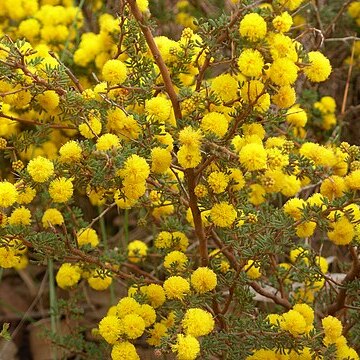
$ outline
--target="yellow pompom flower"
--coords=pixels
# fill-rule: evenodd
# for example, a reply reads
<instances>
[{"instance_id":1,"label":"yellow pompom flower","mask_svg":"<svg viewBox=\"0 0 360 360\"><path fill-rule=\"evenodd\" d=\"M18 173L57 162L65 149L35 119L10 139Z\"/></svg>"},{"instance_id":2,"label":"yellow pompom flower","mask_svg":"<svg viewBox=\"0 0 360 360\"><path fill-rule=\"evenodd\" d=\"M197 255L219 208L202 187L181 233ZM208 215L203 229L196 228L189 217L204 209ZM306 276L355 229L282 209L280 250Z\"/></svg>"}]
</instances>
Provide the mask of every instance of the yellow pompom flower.
<instances>
[{"instance_id":1,"label":"yellow pompom flower","mask_svg":"<svg viewBox=\"0 0 360 360\"><path fill-rule=\"evenodd\" d=\"M289 310L289 311L283 314L280 323L280 328L291 333L292 335L297 336L304 334L306 331L307 325L304 316L297 311L293 310Z\"/></svg>"},{"instance_id":2,"label":"yellow pompom flower","mask_svg":"<svg viewBox=\"0 0 360 360\"><path fill-rule=\"evenodd\" d=\"M191 276L191 284L195 291L201 294L212 290L216 287L217 283L217 277L214 271L210 269L207 267L200 267L194 271Z\"/></svg>"},{"instance_id":3,"label":"yellow pompom flower","mask_svg":"<svg viewBox=\"0 0 360 360\"><path fill-rule=\"evenodd\" d=\"M69 164L74 163L76 163L80 161L82 154L82 150L80 146L76 141L71 140L67 142L59 149L60 159L59 157L60 162Z\"/></svg>"},{"instance_id":4,"label":"yellow pompom flower","mask_svg":"<svg viewBox=\"0 0 360 360\"><path fill-rule=\"evenodd\" d=\"M87 228L85 229L80 229L77 233L77 242L80 247L88 244L92 247L96 247L99 243L99 239L97 234L95 230L91 228Z\"/></svg>"},{"instance_id":5,"label":"yellow pompom flower","mask_svg":"<svg viewBox=\"0 0 360 360\"><path fill-rule=\"evenodd\" d=\"M345 182L348 187L352 190L359 190L360 188L360 168L359 170L355 170L345 177Z\"/></svg>"},{"instance_id":6,"label":"yellow pompom flower","mask_svg":"<svg viewBox=\"0 0 360 360\"><path fill-rule=\"evenodd\" d=\"M116 59L112 59L107 61L104 65L102 69L102 73L103 79L112 85L117 84L121 84L126 80L127 76L127 68L125 64L121 61Z\"/></svg>"},{"instance_id":7,"label":"yellow pompom flower","mask_svg":"<svg viewBox=\"0 0 360 360\"><path fill-rule=\"evenodd\" d=\"M300 224L296 226L296 235L299 237L303 238L312 236L316 228L316 222L312 221L305 221Z\"/></svg>"},{"instance_id":8,"label":"yellow pompom flower","mask_svg":"<svg viewBox=\"0 0 360 360\"><path fill-rule=\"evenodd\" d=\"M199 198L203 198L207 196L208 194L208 190L206 186L202 184L199 184L195 187L194 191L195 195Z\"/></svg>"},{"instance_id":9,"label":"yellow pompom flower","mask_svg":"<svg viewBox=\"0 0 360 360\"><path fill-rule=\"evenodd\" d=\"M165 296L165 292L163 288L160 285L156 284L151 284L149 285L141 288L141 292L145 294L146 295L151 306L156 309L157 308L161 306L165 301L166 300Z\"/></svg>"},{"instance_id":10,"label":"yellow pompom flower","mask_svg":"<svg viewBox=\"0 0 360 360\"><path fill-rule=\"evenodd\" d=\"M298 312L304 317L306 324L306 333L308 333L313 328L314 316L314 311L308 304L303 303L299 304L296 304L292 309Z\"/></svg>"},{"instance_id":11,"label":"yellow pompom flower","mask_svg":"<svg viewBox=\"0 0 360 360\"><path fill-rule=\"evenodd\" d=\"M18 197L18 192L15 186L9 182L5 181L1 181L3 182L0 182L0 207L9 207L13 205L16 201Z\"/></svg>"},{"instance_id":12,"label":"yellow pompom flower","mask_svg":"<svg viewBox=\"0 0 360 360\"><path fill-rule=\"evenodd\" d=\"M347 188L344 178L336 175L333 175L323 181L320 187L320 194L324 196L331 200L343 196Z\"/></svg>"},{"instance_id":13,"label":"yellow pompom flower","mask_svg":"<svg viewBox=\"0 0 360 360\"><path fill-rule=\"evenodd\" d=\"M11 225L22 225L27 226L31 224L31 211L23 206L21 206L13 211L8 219L8 223Z\"/></svg>"},{"instance_id":14,"label":"yellow pompom flower","mask_svg":"<svg viewBox=\"0 0 360 360\"><path fill-rule=\"evenodd\" d=\"M296 93L294 88L288 85L284 86L282 86L278 89L277 93L272 96L272 102L280 108L287 108L293 105L296 101Z\"/></svg>"},{"instance_id":15,"label":"yellow pompom flower","mask_svg":"<svg viewBox=\"0 0 360 360\"><path fill-rule=\"evenodd\" d=\"M274 18L272 22L273 25L276 30L282 33L289 31L293 23L293 20L290 14L286 11L282 13Z\"/></svg>"},{"instance_id":16,"label":"yellow pompom flower","mask_svg":"<svg viewBox=\"0 0 360 360\"><path fill-rule=\"evenodd\" d=\"M257 41L262 39L265 37L267 30L267 26L265 21L259 14L255 13L251 13L244 16L240 23L239 30L241 36L246 38L252 41Z\"/></svg>"},{"instance_id":17,"label":"yellow pompom flower","mask_svg":"<svg viewBox=\"0 0 360 360\"><path fill-rule=\"evenodd\" d=\"M172 159L171 153L166 149L160 147L156 147L151 150L151 171L155 173L161 174L165 172L169 169Z\"/></svg>"},{"instance_id":18,"label":"yellow pompom flower","mask_svg":"<svg viewBox=\"0 0 360 360\"><path fill-rule=\"evenodd\" d=\"M145 328L145 322L142 318L142 317L136 314L129 314L122 318L122 325L124 334L130 339L135 339L141 337L144 332Z\"/></svg>"},{"instance_id":19,"label":"yellow pompom flower","mask_svg":"<svg viewBox=\"0 0 360 360\"><path fill-rule=\"evenodd\" d=\"M203 136L200 130L196 130L190 126L187 126L179 132L179 140L182 146L183 145L189 147L198 149L200 147Z\"/></svg>"},{"instance_id":20,"label":"yellow pompom flower","mask_svg":"<svg viewBox=\"0 0 360 360\"><path fill-rule=\"evenodd\" d=\"M284 6L290 10L290 11L294 11L295 10L301 5L304 0L276 0L276 4L277 3L282 6Z\"/></svg>"},{"instance_id":21,"label":"yellow pompom flower","mask_svg":"<svg viewBox=\"0 0 360 360\"><path fill-rule=\"evenodd\" d=\"M237 96L238 90L238 83L236 79L232 76L229 74L222 74L212 79L211 84L211 90L213 90L216 95L224 102L229 102L234 100L237 99L238 95Z\"/></svg>"},{"instance_id":22,"label":"yellow pompom flower","mask_svg":"<svg viewBox=\"0 0 360 360\"><path fill-rule=\"evenodd\" d=\"M153 307L147 304L142 304L139 309L136 313L138 315L143 319L145 323L145 327L148 327L152 325L156 320L156 313Z\"/></svg>"},{"instance_id":23,"label":"yellow pompom flower","mask_svg":"<svg viewBox=\"0 0 360 360\"><path fill-rule=\"evenodd\" d=\"M42 223L44 228L49 228L50 226L61 225L64 223L64 219L61 213L57 209L51 208L45 211L42 217Z\"/></svg>"},{"instance_id":24,"label":"yellow pompom flower","mask_svg":"<svg viewBox=\"0 0 360 360\"><path fill-rule=\"evenodd\" d=\"M200 352L200 345L198 341L194 336L188 335L178 334L177 337L177 343L174 345L172 345L172 351L177 353L177 359L180 360L195 360L199 354Z\"/></svg>"},{"instance_id":25,"label":"yellow pompom flower","mask_svg":"<svg viewBox=\"0 0 360 360\"><path fill-rule=\"evenodd\" d=\"M251 143L246 145L240 150L239 157L240 162L246 170L250 171L261 170L266 169L267 165L267 153L262 144L255 143Z\"/></svg>"},{"instance_id":26,"label":"yellow pompom flower","mask_svg":"<svg viewBox=\"0 0 360 360\"><path fill-rule=\"evenodd\" d=\"M308 66L305 66L303 70L305 75L313 82L321 82L326 80L329 76L331 72L332 68L329 59L324 56L321 52L317 51L312 51L308 53L309 60L310 62Z\"/></svg>"},{"instance_id":27,"label":"yellow pompom flower","mask_svg":"<svg viewBox=\"0 0 360 360\"><path fill-rule=\"evenodd\" d=\"M181 146L177 154L178 161L180 165L181 166L186 169L190 168L194 168L198 165L199 165L202 159L201 153L199 148L197 148L186 146Z\"/></svg>"},{"instance_id":28,"label":"yellow pompom flower","mask_svg":"<svg viewBox=\"0 0 360 360\"><path fill-rule=\"evenodd\" d=\"M137 313L141 306L134 298L130 297L125 297L121 299L120 299L117 305L116 306L116 313L119 318L122 318L129 314L133 313Z\"/></svg>"},{"instance_id":29,"label":"yellow pompom flower","mask_svg":"<svg viewBox=\"0 0 360 360\"><path fill-rule=\"evenodd\" d=\"M322 319L322 326L324 330L326 341L328 344L335 343L340 336L342 335L343 327L341 321L336 318L332 316L328 316Z\"/></svg>"},{"instance_id":30,"label":"yellow pompom flower","mask_svg":"<svg viewBox=\"0 0 360 360\"><path fill-rule=\"evenodd\" d=\"M251 184L250 187L250 191L249 202L253 204L254 205L259 205L266 201L265 200L266 191L264 187L259 184Z\"/></svg>"},{"instance_id":31,"label":"yellow pompom flower","mask_svg":"<svg viewBox=\"0 0 360 360\"><path fill-rule=\"evenodd\" d=\"M229 182L229 176L222 172L218 171L215 171L210 173L207 179L207 181L210 187L215 194L219 194L225 191L226 188Z\"/></svg>"},{"instance_id":32,"label":"yellow pompom flower","mask_svg":"<svg viewBox=\"0 0 360 360\"><path fill-rule=\"evenodd\" d=\"M146 159L135 154L133 154L126 159L124 166L117 174L124 179L127 184L128 182L130 186L135 184L144 182L150 174L150 168L146 161Z\"/></svg>"},{"instance_id":33,"label":"yellow pompom flower","mask_svg":"<svg viewBox=\"0 0 360 360\"><path fill-rule=\"evenodd\" d=\"M134 262L132 263L137 263L141 261L146 257L148 249L147 244L142 241L138 240L134 240L128 244L127 249L128 257L129 261Z\"/></svg>"},{"instance_id":34,"label":"yellow pompom flower","mask_svg":"<svg viewBox=\"0 0 360 360\"><path fill-rule=\"evenodd\" d=\"M287 110L286 115L286 122L297 127L303 127L306 125L307 121L307 115L305 111L301 108L299 104L296 104Z\"/></svg>"},{"instance_id":35,"label":"yellow pompom flower","mask_svg":"<svg viewBox=\"0 0 360 360\"><path fill-rule=\"evenodd\" d=\"M171 276L164 282L163 287L165 291L166 297L169 299L178 299L180 300L184 298L190 290L190 286L188 281L182 277L178 276Z\"/></svg>"},{"instance_id":36,"label":"yellow pompom flower","mask_svg":"<svg viewBox=\"0 0 360 360\"><path fill-rule=\"evenodd\" d=\"M291 198L293 199L289 199L284 205L283 208L284 212L290 215L294 220L298 220L301 218L302 214L302 209L305 207L306 203L303 199L297 198Z\"/></svg>"},{"instance_id":37,"label":"yellow pompom flower","mask_svg":"<svg viewBox=\"0 0 360 360\"><path fill-rule=\"evenodd\" d=\"M157 122L164 123L169 120L171 114L172 108L171 101L165 98L161 97L156 97L145 101L145 112L152 121Z\"/></svg>"},{"instance_id":38,"label":"yellow pompom flower","mask_svg":"<svg viewBox=\"0 0 360 360\"><path fill-rule=\"evenodd\" d=\"M109 110L107 114L107 122L106 127L109 132L113 132L122 139L127 141L131 139L138 139L139 135L141 129L136 120L131 115L127 115L124 111L118 108L114 108L116 109Z\"/></svg>"},{"instance_id":39,"label":"yellow pompom flower","mask_svg":"<svg viewBox=\"0 0 360 360\"><path fill-rule=\"evenodd\" d=\"M327 236L334 244L339 245L346 245L350 243L354 237L355 236L355 232L354 225L344 216L343 215L340 219L331 224L331 230L327 232Z\"/></svg>"},{"instance_id":40,"label":"yellow pompom flower","mask_svg":"<svg viewBox=\"0 0 360 360\"><path fill-rule=\"evenodd\" d=\"M204 336L209 334L214 328L215 323L213 318L211 314L207 311L203 310L199 308L192 308L187 310L181 323L183 327L184 331L186 335L191 335L195 337Z\"/></svg>"},{"instance_id":41,"label":"yellow pompom flower","mask_svg":"<svg viewBox=\"0 0 360 360\"><path fill-rule=\"evenodd\" d=\"M56 109L59 104L60 100L59 95L53 90L47 90L42 93L37 95L36 99L42 108L49 112L50 112Z\"/></svg>"},{"instance_id":42,"label":"yellow pompom flower","mask_svg":"<svg viewBox=\"0 0 360 360\"><path fill-rule=\"evenodd\" d=\"M112 349L111 354L111 356L112 360L140 360L140 358L136 351L136 350L135 346L131 343L127 341L122 341L120 342L116 342Z\"/></svg>"},{"instance_id":43,"label":"yellow pompom flower","mask_svg":"<svg viewBox=\"0 0 360 360\"><path fill-rule=\"evenodd\" d=\"M248 260L244 267L244 270L250 279L257 279L261 277L262 275L260 271L260 267L256 265L254 261L252 260Z\"/></svg>"},{"instance_id":44,"label":"yellow pompom flower","mask_svg":"<svg viewBox=\"0 0 360 360\"><path fill-rule=\"evenodd\" d=\"M120 141L119 137L113 134L110 134L108 133L101 136L97 139L96 145L96 149L102 151L106 151L112 149L116 149L121 147Z\"/></svg>"},{"instance_id":45,"label":"yellow pompom flower","mask_svg":"<svg viewBox=\"0 0 360 360\"><path fill-rule=\"evenodd\" d=\"M152 329L148 330L149 336L149 337L146 341L149 345L154 346L160 346L162 337L166 336L167 331L167 327L164 324L160 323L156 323Z\"/></svg>"},{"instance_id":46,"label":"yellow pompom flower","mask_svg":"<svg viewBox=\"0 0 360 360\"><path fill-rule=\"evenodd\" d=\"M68 263L63 263L60 267L56 275L56 281L59 287L63 289L71 288L77 284L81 278L81 269L76 265Z\"/></svg>"},{"instance_id":47,"label":"yellow pompom flower","mask_svg":"<svg viewBox=\"0 0 360 360\"><path fill-rule=\"evenodd\" d=\"M229 227L233 224L236 219L237 215L237 213L235 209L232 205L225 202L221 202L221 203L216 204L211 208L210 213L211 220L216 226L221 227Z\"/></svg>"},{"instance_id":48,"label":"yellow pompom flower","mask_svg":"<svg viewBox=\"0 0 360 360\"><path fill-rule=\"evenodd\" d=\"M175 270L176 271L183 271L188 261L188 259L186 255L182 252L175 250L166 255L164 259L164 268L171 272Z\"/></svg>"},{"instance_id":49,"label":"yellow pompom flower","mask_svg":"<svg viewBox=\"0 0 360 360\"><path fill-rule=\"evenodd\" d=\"M149 2L148 0L136 0L136 4L140 11L143 12L147 11L148 10Z\"/></svg>"},{"instance_id":50,"label":"yellow pompom flower","mask_svg":"<svg viewBox=\"0 0 360 360\"><path fill-rule=\"evenodd\" d=\"M61 177L61 178L51 181L49 187L49 194L53 201L58 203L62 203L66 202L72 197L73 193L73 184L71 179L66 179L65 177Z\"/></svg>"},{"instance_id":51,"label":"yellow pompom flower","mask_svg":"<svg viewBox=\"0 0 360 360\"><path fill-rule=\"evenodd\" d=\"M244 176L241 170L237 168L231 168L229 169L230 175L229 173L230 185L230 189L234 191L238 191L245 187L245 181Z\"/></svg>"},{"instance_id":52,"label":"yellow pompom flower","mask_svg":"<svg viewBox=\"0 0 360 360\"><path fill-rule=\"evenodd\" d=\"M36 194L36 190L30 187L30 186L26 186L20 189L19 189L17 201L20 204L28 204L35 198Z\"/></svg>"},{"instance_id":53,"label":"yellow pompom flower","mask_svg":"<svg viewBox=\"0 0 360 360\"><path fill-rule=\"evenodd\" d=\"M270 78L273 83L280 86L291 85L296 81L297 77L298 67L294 63L294 62L287 58L277 58L272 64L270 70Z\"/></svg>"},{"instance_id":54,"label":"yellow pompom flower","mask_svg":"<svg viewBox=\"0 0 360 360\"><path fill-rule=\"evenodd\" d=\"M89 116L91 117L87 123L83 123L78 126L80 134L86 138L91 139L100 134L102 129L102 125L100 120L93 116Z\"/></svg>"},{"instance_id":55,"label":"yellow pompom flower","mask_svg":"<svg viewBox=\"0 0 360 360\"><path fill-rule=\"evenodd\" d=\"M37 156L37 157L31 160L30 161L27 166L27 171L30 175L33 180L34 181L40 183L46 182L53 174L54 172L54 167L53 162L41 156Z\"/></svg>"},{"instance_id":56,"label":"yellow pompom flower","mask_svg":"<svg viewBox=\"0 0 360 360\"><path fill-rule=\"evenodd\" d=\"M228 121L225 115L217 112L211 112L207 114L206 114L201 121L201 129L206 133L210 133L215 135L220 138L222 138L226 133L228 129Z\"/></svg>"},{"instance_id":57,"label":"yellow pompom flower","mask_svg":"<svg viewBox=\"0 0 360 360\"><path fill-rule=\"evenodd\" d=\"M252 49L245 49L240 55L238 61L238 66L241 73L246 76L253 77L260 77L262 73L262 70L264 66L264 60L262 55L258 50Z\"/></svg>"},{"instance_id":58,"label":"yellow pompom flower","mask_svg":"<svg viewBox=\"0 0 360 360\"><path fill-rule=\"evenodd\" d=\"M121 334L123 329L121 320L116 316L112 315L107 315L109 316L106 316L100 321L99 326L99 333L105 340L107 342L110 344L114 344L119 338Z\"/></svg>"}]
</instances>

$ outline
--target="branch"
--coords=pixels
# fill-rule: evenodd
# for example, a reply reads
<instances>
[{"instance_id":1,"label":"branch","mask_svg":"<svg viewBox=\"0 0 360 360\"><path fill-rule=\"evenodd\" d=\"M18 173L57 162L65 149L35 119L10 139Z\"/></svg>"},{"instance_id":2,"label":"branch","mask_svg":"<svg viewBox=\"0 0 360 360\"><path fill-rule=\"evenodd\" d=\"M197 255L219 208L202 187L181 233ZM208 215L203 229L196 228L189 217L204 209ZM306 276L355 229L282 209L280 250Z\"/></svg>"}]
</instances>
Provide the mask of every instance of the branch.
<instances>
[{"instance_id":1,"label":"branch","mask_svg":"<svg viewBox=\"0 0 360 360\"><path fill-rule=\"evenodd\" d=\"M145 24L145 20L143 15L139 9L136 4L136 0L127 0L128 3L131 9L131 11L138 23L149 47L155 61L159 69L164 82L165 88L171 100L174 111L175 116L177 119L181 119L182 115L179 101L172 82L169 71L163 59L155 42L151 31L149 26Z\"/></svg>"},{"instance_id":2,"label":"branch","mask_svg":"<svg viewBox=\"0 0 360 360\"><path fill-rule=\"evenodd\" d=\"M347 274L342 282L342 288L340 289L335 301L328 307L327 312L329 315L333 315L340 310L345 307L345 302L348 289L345 287L354 280L360 277L360 261L357 254L355 247L350 247L350 253L353 259L352 266L350 270Z\"/></svg>"},{"instance_id":3,"label":"branch","mask_svg":"<svg viewBox=\"0 0 360 360\"><path fill-rule=\"evenodd\" d=\"M186 169L185 172L188 188L189 200L189 204L192 214L195 228L195 232L199 241L199 248L201 264L203 266L207 266L208 262L208 253L207 238L204 229L200 211L197 204L197 197L194 191L196 184L196 177L194 169Z\"/></svg>"}]
</instances>

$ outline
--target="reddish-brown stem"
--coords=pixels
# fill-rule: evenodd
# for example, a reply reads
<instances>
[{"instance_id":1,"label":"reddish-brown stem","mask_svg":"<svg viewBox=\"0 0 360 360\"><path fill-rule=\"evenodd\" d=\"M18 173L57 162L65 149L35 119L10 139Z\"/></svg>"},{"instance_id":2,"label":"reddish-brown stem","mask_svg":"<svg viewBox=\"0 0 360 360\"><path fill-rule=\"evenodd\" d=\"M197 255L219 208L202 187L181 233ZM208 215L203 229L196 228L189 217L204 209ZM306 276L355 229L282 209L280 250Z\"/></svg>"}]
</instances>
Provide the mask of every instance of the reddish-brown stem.
<instances>
[{"instance_id":1,"label":"reddish-brown stem","mask_svg":"<svg viewBox=\"0 0 360 360\"><path fill-rule=\"evenodd\" d=\"M145 20L143 15L137 6L135 0L127 0L129 5L132 13L139 25L156 63L159 68L161 75L163 79L166 91L167 92L172 103L173 108L176 119L181 119L182 115L179 101L172 82L169 71L165 63L155 42L151 31L149 26L145 24Z\"/></svg>"},{"instance_id":2,"label":"reddish-brown stem","mask_svg":"<svg viewBox=\"0 0 360 360\"><path fill-rule=\"evenodd\" d=\"M350 270L347 274L342 282L342 287L339 291L335 301L328 307L327 312L329 315L333 315L340 310L344 308L347 295L347 290L346 285L356 279L360 277L360 261L355 247L350 247L350 253L353 259L352 266Z\"/></svg>"},{"instance_id":3,"label":"reddish-brown stem","mask_svg":"<svg viewBox=\"0 0 360 360\"><path fill-rule=\"evenodd\" d=\"M73 126L69 126L58 124L53 124L43 123L38 121L19 118L4 114L3 112L0 112L0 117L6 118L10 120L19 122L30 125L37 125L44 126L52 128L63 129L77 129Z\"/></svg>"},{"instance_id":4,"label":"reddish-brown stem","mask_svg":"<svg viewBox=\"0 0 360 360\"><path fill-rule=\"evenodd\" d=\"M208 262L208 253L207 238L204 229L200 210L197 203L197 197L194 190L196 186L196 177L194 169L186 169L185 174L188 188L189 200L189 204L192 214L194 222L195 230L196 235L199 241L199 245L200 261L202 266L207 266Z\"/></svg>"}]
</instances>

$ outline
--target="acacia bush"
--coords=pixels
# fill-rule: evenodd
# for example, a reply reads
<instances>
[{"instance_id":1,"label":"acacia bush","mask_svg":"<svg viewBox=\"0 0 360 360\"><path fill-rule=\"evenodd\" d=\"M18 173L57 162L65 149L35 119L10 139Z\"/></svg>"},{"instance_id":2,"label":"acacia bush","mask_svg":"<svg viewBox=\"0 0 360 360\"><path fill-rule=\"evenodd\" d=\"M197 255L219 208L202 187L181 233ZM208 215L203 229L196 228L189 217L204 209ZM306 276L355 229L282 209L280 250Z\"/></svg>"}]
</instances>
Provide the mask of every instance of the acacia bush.
<instances>
[{"instance_id":1,"label":"acacia bush","mask_svg":"<svg viewBox=\"0 0 360 360\"><path fill-rule=\"evenodd\" d=\"M136 1L5 0L0 2L0 137L1 160L0 203L0 265L4 274L36 267L47 267L51 328L47 335L56 349L52 358L95 359L140 359L139 348L149 349L143 358L214 359L358 359L360 339L360 265L358 245L360 238L360 147L343 141L342 130L358 108L351 100L354 76L358 73L360 48L356 36L360 18L360 1L308 2L301 0L207 2L181 1L175 3ZM86 288L107 293L108 313L99 315L96 322L87 321ZM60 332L60 321L66 319L67 332ZM335 95L332 76L339 80ZM4 324L2 336L12 336L7 331Z\"/></svg>"}]
</instances>

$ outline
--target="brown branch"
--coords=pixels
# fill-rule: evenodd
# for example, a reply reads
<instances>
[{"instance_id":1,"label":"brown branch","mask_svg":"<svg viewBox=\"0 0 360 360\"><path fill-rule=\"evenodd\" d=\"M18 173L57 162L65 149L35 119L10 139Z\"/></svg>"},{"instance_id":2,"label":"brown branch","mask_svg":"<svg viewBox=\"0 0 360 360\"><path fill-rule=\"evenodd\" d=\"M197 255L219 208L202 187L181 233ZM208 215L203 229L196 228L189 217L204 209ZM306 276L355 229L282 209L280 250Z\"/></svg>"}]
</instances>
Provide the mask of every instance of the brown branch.
<instances>
[{"instance_id":1,"label":"brown branch","mask_svg":"<svg viewBox=\"0 0 360 360\"><path fill-rule=\"evenodd\" d=\"M6 118L10 120L15 121L26 124L31 125L35 125L44 126L52 128L63 129L76 129L76 127L68 125L54 124L43 123L38 121L25 119L23 118L19 118L4 114L3 112L0 112L0 117Z\"/></svg>"},{"instance_id":2,"label":"brown branch","mask_svg":"<svg viewBox=\"0 0 360 360\"><path fill-rule=\"evenodd\" d=\"M291 303L287 299L281 298L267 290L262 287L257 282L253 281L248 281L248 285L252 287L257 293L262 295L274 301L275 303L280 305L287 309L291 309L292 307ZM232 267L237 271L241 270L244 265L239 263L236 258L234 254L230 251L224 248L223 244L221 240L215 231L216 230L212 230L212 238L217 246L226 257L229 261Z\"/></svg>"},{"instance_id":3,"label":"brown branch","mask_svg":"<svg viewBox=\"0 0 360 360\"><path fill-rule=\"evenodd\" d=\"M360 277L360 261L357 254L355 247L350 247L350 253L352 257L353 261L352 266L350 270L347 274L342 282L342 288L340 289L335 301L328 307L327 312L329 315L333 315L340 310L345 307L345 303L348 289L345 287L355 279Z\"/></svg>"},{"instance_id":4,"label":"brown branch","mask_svg":"<svg viewBox=\"0 0 360 360\"><path fill-rule=\"evenodd\" d=\"M196 186L196 175L194 169L186 169L185 174L187 182L189 198L189 204L192 214L195 228L195 232L199 241L199 249L201 265L206 267L208 263L208 253L207 238L204 229L200 210L197 203L197 197L194 190Z\"/></svg>"},{"instance_id":5,"label":"brown branch","mask_svg":"<svg viewBox=\"0 0 360 360\"><path fill-rule=\"evenodd\" d=\"M165 63L155 42L151 31L149 26L145 24L145 20L143 15L137 6L135 0L127 0L128 3L131 9L131 11L138 23L149 47L155 61L159 69L164 82L165 88L167 92L172 103L173 108L176 119L181 119L182 115L179 101L172 82L169 71Z\"/></svg>"}]
</instances>

